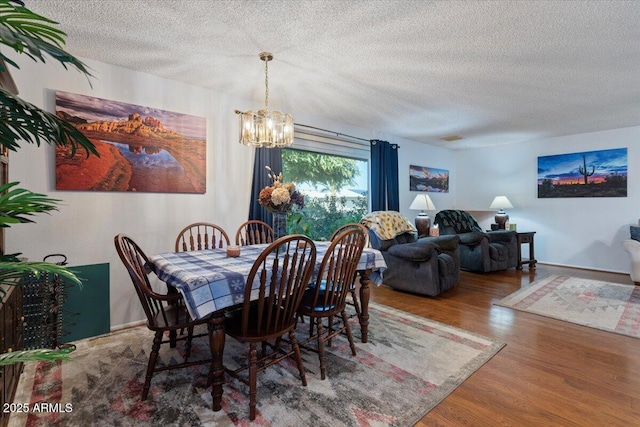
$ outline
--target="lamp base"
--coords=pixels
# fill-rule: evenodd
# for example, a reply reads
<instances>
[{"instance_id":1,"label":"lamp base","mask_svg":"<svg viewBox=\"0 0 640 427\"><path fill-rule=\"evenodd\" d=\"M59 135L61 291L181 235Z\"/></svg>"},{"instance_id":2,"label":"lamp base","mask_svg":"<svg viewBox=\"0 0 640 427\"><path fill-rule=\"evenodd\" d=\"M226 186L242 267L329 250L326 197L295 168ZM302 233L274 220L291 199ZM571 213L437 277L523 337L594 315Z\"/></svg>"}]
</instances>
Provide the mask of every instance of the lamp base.
<instances>
[{"instance_id":1,"label":"lamp base","mask_svg":"<svg viewBox=\"0 0 640 427\"><path fill-rule=\"evenodd\" d=\"M500 230L506 229L506 222L507 222L509 218L508 214L504 213L497 213L494 218L497 225Z\"/></svg>"},{"instance_id":2,"label":"lamp base","mask_svg":"<svg viewBox=\"0 0 640 427\"><path fill-rule=\"evenodd\" d=\"M415 225L418 232L418 236L421 237L425 236L429 236L429 232L431 224L431 220L428 215L422 213L415 217Z\"/></svg>"}]
</instances>

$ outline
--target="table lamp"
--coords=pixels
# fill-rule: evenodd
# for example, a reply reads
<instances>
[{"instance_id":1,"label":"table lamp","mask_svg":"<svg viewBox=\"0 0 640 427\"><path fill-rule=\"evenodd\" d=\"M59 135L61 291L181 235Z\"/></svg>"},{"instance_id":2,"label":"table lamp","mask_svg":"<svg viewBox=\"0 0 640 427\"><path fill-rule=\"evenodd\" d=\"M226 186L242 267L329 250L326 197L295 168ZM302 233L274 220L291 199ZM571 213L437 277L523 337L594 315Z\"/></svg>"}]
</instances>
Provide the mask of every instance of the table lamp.
<instances>
[{"instance_id":1,"label":"table lamp","mask_svg":"<svg viewBox=\"0 0 640 427\"><path fill-rule=\"evenodd\" d=\"M418 231L418 236L429 236L429 231L431 224L431 220L427 214L426 214L425 210L436 210L436 208L429 196L426 194L418 194L413 201L409 208L409 209L414 210L421 210L421 212L416 216L415 221L415 225Z\"/></svg>"},{"instance_id":2,"label":"table lamp","mask_svg":"<svg viewBox=\"0 0 640 427\"><path fill-rule=\"evenodd\" d=\"M498 229L506 229L506 223L510 217L504 211L505 208L513 208L513 206L506 196L496 196L490 206L491 209L499 209L495 216L495 221L498 225Z\"/></svg>"}]
</instances>

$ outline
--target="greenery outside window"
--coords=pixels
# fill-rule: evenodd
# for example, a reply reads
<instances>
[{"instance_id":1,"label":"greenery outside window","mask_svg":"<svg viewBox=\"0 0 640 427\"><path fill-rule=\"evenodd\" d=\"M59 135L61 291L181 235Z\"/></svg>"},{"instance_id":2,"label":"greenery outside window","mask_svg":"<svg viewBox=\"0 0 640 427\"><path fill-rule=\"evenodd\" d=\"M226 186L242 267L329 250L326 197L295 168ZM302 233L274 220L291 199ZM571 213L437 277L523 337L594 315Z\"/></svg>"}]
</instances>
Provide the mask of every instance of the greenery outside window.
<instances>
[{"instance_id":1,"label":"greenery outside window","mask_svg":"<svg viewBox=\"0 0 640 427\"><path fill-rule=\"evenodd\" d=\"M358 222L368 211L369 202L368 147L358 148L359 144L351 144L355 149L342 141L325 138L313 138L313 141L297 139L293 148L282 149L283 174L286 181L294 182L299 190L305 195L305 207L301 211L291 214L288 223L288 233L303 233L315 240L328 239L339 226L351 222ZM321 142L328 139L334 143Z\"/></svg>"}]
</instances>

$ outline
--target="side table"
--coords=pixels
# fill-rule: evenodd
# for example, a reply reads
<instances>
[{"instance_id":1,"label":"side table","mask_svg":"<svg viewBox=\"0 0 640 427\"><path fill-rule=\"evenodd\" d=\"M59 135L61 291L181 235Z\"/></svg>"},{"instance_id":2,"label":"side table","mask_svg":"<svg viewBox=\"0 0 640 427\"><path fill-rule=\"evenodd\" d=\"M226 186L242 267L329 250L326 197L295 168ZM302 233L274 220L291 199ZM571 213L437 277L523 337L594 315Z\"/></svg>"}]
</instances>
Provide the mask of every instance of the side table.
<instances>
[{"instance_id":1,"label":"side table","mask_svg":"<svg viewBox=\"0 0 640 427\"><path fill-rule=\"evenodd\" d=\"M534 239L535 231L531 232L520 232L516 231L517 237L517 250L518 262L516 267L518 270L522 270L524 264L528 264L529 268L531 269L536 267L537 260L535 259L534 252ZM522 260L522 252L521 248L523 244L529 244L529 260Z\"/></svg>"}]
</instances>

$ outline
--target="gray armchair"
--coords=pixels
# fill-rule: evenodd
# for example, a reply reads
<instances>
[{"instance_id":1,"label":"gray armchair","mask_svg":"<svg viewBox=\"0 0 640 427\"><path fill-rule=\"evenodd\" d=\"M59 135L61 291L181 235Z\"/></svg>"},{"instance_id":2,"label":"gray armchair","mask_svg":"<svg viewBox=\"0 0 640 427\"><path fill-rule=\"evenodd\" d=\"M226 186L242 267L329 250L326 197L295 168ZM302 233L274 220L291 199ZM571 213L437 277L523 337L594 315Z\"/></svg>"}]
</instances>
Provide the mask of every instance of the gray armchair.
<instances>
[{"instance_id":1,"label":"gray armchair","mask_svg":"<svg viewBox=\"0 0 640 427\"><path fill-rule=\"evenodd\" d=\"M361 222L369 229L370 243L372 248L380 250L387 264L383 280L385 284L395 289L430 296L437 296L442 292L452 288L458 282L460 269L459 254L459 238L455 236L428 237L417 239L417 232L411 223L399 213L394 211L378 211L365 216Z\"/></svg>"},{"instance_id":2,"label":"gray armchair","mask_svg":"<svg viewBox=\"0 0 640 427\"><path fill-rule=\"evenodd\" d=\"M518 261L517 252L517 237L515 232L503 230L483 232L475 219L468 212L461 210L444 210L437 213L433 222L439 226L441 235L457 235L460 239L460 264L462 269L474 272L487 272L504 270L517 266Z\"/></svg>"}]
</instances>

